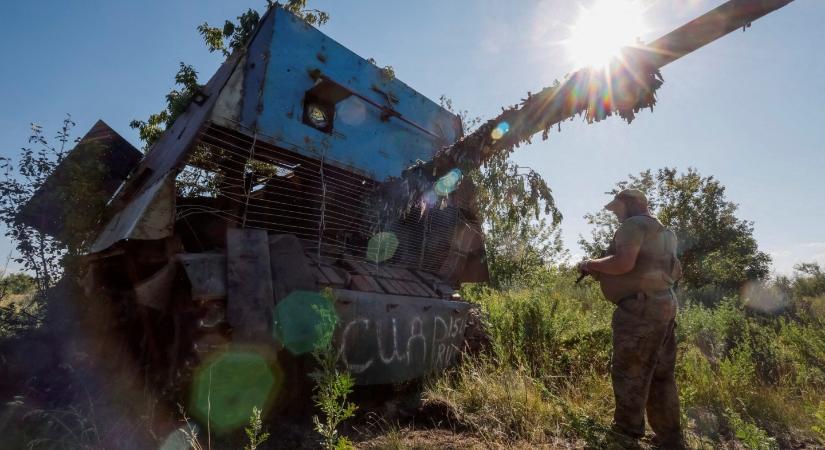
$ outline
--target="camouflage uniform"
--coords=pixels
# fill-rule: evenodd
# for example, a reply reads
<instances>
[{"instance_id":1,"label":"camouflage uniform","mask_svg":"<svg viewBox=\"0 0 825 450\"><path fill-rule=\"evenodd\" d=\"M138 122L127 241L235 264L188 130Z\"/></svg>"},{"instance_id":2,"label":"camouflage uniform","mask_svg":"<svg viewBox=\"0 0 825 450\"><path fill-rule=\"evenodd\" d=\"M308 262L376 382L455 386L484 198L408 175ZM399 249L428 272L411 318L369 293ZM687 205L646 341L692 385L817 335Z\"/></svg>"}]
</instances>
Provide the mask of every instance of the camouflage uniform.
<instances>
[{"instance_id":1,"label":"camouflage uniform","mask_svg":"<svg viewBox=\"0 0 825 450\"><path fill-rule=\"evenodd\" d=\"M600 275L603 291L625 292L617 298L607 297L618 305L612 318L613 342L614 346L611 367L611 375L616 405L613 426L626 435L640 437L644 435L645 411L649 422L658 439L667 442L674 442L680 438L680 419L678 395L674 375L676 354L675 329L675 318L678 307L672 288L675 279L681 277L681 268L676 257L676 237L652 216L635 216L624 220L615 235L609 252L614 252L619 245L637 245L640 249L633 270L626 274L615 276Z\"/></svg>"},{"instance_id":2,"label":"camouflage uniform","mask_svg":"<svg viewBox=\"0 0 825 450\"><path fill-rule=\"evenodd\" d=\"M659 438L666 441L679 439L680 433L679 399L674 376L676 353L675 329L676 299L671 290L655 295L640 294L637 298L624 299L614 313L612 323L614 345L611 368L611 375L616 405L614 423L619 430L630 436L639 437L644 436L645 410L651 427Z\"/></svg>"}]
</instances>

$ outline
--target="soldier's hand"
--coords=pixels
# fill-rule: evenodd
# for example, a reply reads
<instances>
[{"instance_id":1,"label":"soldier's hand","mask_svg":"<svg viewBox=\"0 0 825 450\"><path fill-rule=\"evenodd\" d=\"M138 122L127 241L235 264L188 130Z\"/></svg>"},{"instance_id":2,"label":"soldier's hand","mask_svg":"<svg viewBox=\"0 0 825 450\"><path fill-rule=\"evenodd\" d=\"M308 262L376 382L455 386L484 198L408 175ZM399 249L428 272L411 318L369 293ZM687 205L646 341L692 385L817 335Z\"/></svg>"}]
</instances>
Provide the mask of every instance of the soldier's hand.
<instances>
[{"instance_id":1,"label":"soldier's hand","mask_svg":"<svg viewBox=\"0 0 825 450\"><path fill-rule=\"evenodd\" d=\"M588 260L584 260L586 261L579 262L576 267L577 271L583 274L589 274L591 270L587 267L589 262L591 262Z\"/></svg>"}]
</instances>

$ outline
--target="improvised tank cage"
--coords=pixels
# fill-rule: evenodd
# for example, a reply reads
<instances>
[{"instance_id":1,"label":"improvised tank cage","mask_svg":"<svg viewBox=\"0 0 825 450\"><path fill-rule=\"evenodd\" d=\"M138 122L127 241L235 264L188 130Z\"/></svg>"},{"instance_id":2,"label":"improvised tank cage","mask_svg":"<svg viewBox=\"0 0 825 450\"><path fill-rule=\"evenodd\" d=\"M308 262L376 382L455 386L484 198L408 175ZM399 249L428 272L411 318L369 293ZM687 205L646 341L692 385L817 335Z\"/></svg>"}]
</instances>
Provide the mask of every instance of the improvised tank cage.
<instances>
[{"instance_id":1,"label":"improvised tank cage","mask_svg":"<svg viewBox=\"0 0 825 450\"><path fill-rule=\"evenodd\" d=\"M454 289L461 282L487 280L482 233L474 205L474 187L455 173L406 215L388 214L374 194L378 185L399 177L405 169L432 156L461 137L461 121L454 115L276 5L263 16L247 46L233 53L144 157L103 122L98 122L67 159L99 158L108 169L100 191L112 197L96 237L89 247L88 268L81 283L89 298L107 299L139 359L154 373L167 372L170 381L181 367L191 367L229 342L276 342L279 324L299 320L300 311L277 315L291 293L332 289L337 320L333 339L342 361L363 385L409 380L452 364L463 342L470 306L456 297ZM53 235L68 212L82 210L82 205L48 188L37 194L20 219ZM281 352L291 344L280 338Z\"/></svg>"},{"instance_id":2,"label":"improvised tank cage","mask_svg":"<svg viewBox=\"0 0 825 450\"><path fill-rule=\"evenodd\" d=\"M192 105L150 150L117 199L127 209L156 184L167 182L178 168L183 168L176 178L175 227L187 251L202 252L225 248L225 226L260 229L279 234L292 234L300 239L308 255L337 262L371 263L426 271L452 283L486 279L486 269L481 262L483 246L470 183L461 183L455 192L439 194L398 220L383 220L380 207L373 202L376 183L398 176L415 161L426 160L461 136L461 120L383 71L280 8L273 8L264 16L246 50L232 55L194 100ZM128 236L131 226L118 228L118 220L108 225L92 249L99 252ZM386 243L375 242L385 237L397 241L397 249L385 259Z\"/></svg>"}]
</instances>

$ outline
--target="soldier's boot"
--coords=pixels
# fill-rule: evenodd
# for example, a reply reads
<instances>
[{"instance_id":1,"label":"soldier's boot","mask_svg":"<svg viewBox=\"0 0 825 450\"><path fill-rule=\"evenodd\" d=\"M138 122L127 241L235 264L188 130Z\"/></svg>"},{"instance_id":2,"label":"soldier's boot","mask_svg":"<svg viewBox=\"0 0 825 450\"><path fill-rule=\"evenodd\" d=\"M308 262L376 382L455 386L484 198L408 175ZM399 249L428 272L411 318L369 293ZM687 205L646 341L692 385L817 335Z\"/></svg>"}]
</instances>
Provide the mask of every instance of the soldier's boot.
<instances>
[{"instance_id":1,"label":"soldier's boot","mask_svg":"<svg viewBox=\"0 0 825 450\"><path fill-rule=\"evenodd\" d=\"M601 440L585 447L586 450L642 450L638 436L628 434L622 429L614 424Z\"/></svg>"},{"instance_id":2,"label":"soldier's boot","mask_svg":"<svg viewBox=\"0 0 825 450\"><path fill-rule=\"evenodd\" d=\"M651 441L651 445L653 449L670 450L688 450L689 447L683 437L679 434L674 436L662 436L656 435Z\"/></svg>"}]
</instances>

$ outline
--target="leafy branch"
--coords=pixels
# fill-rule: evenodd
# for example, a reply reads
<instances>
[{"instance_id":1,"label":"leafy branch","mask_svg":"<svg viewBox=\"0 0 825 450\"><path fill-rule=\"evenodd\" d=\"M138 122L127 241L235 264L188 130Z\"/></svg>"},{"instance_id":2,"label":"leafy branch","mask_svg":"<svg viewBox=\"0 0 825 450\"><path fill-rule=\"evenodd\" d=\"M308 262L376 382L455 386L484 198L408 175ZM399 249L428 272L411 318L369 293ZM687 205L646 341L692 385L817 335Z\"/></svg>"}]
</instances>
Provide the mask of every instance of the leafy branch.
<instances>
[{"instance_id":1,"label":"leafy branch","mask_svg":"<svg viewBox=\"0 0 825 450\"><path fill-rule=\"evenodd\" d=\"M187 108L194 96L202 87L198 82L197 71L190 65L180 61L180 67L175 76L175 86L166 97L166 108L158 113L152 114L145 120L134 119L130 123L131 128L138 130L139 138L145 143L144 150L148 150ZM219 52L226 58L233 52L244 49L254 34L261 15L253 9L249 9L238 17L236 21L226 20L222 27L211 26L206 21L196 28L209 52ZM315 9L307 9L307 0L289 0L283 7L311 25L318 26L327 23L330 17L328 13ZM271 8L276 3L267 0L267 7Z\"/></svg>"}]
</instances>

